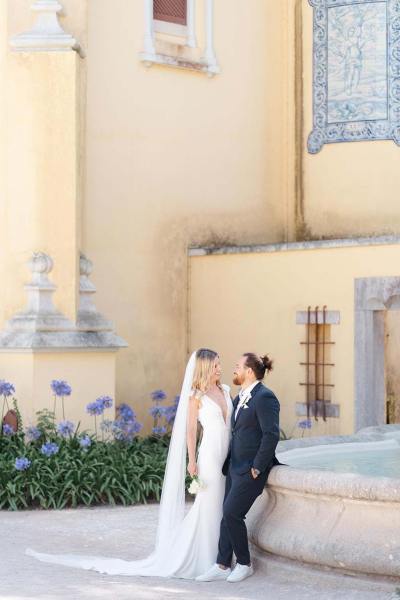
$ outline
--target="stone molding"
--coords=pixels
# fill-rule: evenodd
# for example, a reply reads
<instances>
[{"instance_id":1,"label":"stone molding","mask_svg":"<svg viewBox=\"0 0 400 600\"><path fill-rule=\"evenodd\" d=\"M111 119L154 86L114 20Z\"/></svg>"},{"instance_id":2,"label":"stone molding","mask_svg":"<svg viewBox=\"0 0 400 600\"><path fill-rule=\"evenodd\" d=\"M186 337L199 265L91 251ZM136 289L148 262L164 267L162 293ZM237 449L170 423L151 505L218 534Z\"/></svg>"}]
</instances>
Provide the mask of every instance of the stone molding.
<instances>
[{"instance_id":1,"label":"stone molding","mask_svg":"<svg viewBox=\"0 0 400 600\"><path fill-rule=\"evenodd\" d=\"M325 401L325 416L329 418L340 418L340 405L332 403L329 401ZM324 411L323 404L321 400L317 400L310 403L309 410L310 416L314 417L323 418ZM295 408L295 412L296 416L303 417L307 417L307 404L302 402L296 402Z\"/></svg>"},{"instance_id":2,"label":"stone molding","mask_svg":"<svg viewBox=\"0 0 400 600\"><path fill-rule=\"evenodd\" d=\"M191 257L214 255L256 253L266 253L326 249L387 245L400 245L400 236L396 235L383 235L381 236L316 240L265 244L247 245L234 245L190 247L187 254Z\"/></svg>"},{"instance_id":3,"label":"stone molding","mask_svg":"<svg viewBox=\"0 0 400 600\"><path fill-rule=\"evenodd\" d=\"M330 325L336 325L340 324L340 312L332 310L327 310L325 314L325 324ZM297 311L296 316L296 324L303 325L308 325L308 312L303 310L304 311ZM311 310L309 317L311 326L316 324L316 318L315 311ZM324 323L322 310L317 310L317 322L322 325Z\"/></svg>"}]
</instances>

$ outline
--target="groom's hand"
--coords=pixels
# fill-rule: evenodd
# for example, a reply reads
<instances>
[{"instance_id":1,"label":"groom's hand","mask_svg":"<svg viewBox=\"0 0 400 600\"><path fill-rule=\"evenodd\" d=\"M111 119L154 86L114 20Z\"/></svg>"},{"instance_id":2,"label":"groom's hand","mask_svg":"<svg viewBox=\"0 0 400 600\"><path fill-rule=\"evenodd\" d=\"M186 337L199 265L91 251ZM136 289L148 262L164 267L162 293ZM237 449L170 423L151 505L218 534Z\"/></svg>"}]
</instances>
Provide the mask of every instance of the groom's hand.
<instances>
[{"instance_id":1,"label":"groom's hand","mask_svg":"<svg viewBox=\"0 0 400 600\"><path fill-rule=\"evenodd\" d=\"M253 479L256 479L258 476L260 472L258 469L252 468L251 467L251 472Z\"/></svg>"}]
</instances>

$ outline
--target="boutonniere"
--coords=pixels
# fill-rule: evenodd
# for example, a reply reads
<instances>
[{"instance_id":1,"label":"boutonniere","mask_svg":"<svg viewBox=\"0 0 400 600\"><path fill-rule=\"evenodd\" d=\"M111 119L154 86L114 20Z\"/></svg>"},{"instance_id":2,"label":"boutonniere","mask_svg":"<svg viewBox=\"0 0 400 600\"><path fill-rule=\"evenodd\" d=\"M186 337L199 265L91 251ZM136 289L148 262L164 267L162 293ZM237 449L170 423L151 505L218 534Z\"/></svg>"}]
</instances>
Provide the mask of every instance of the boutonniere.
<instances>
[{"instance_id":1,"label":"boutonniere","mask_svg":"<svg viewBox=\"0 0 400 600\"><path fill-rule=\"evenodd\" d=\"M248 403L251 398L251 395L250 395L246 397L241 404L241 408L246 409L250 408L248 407Z\"/></svg>"}]
</instances>

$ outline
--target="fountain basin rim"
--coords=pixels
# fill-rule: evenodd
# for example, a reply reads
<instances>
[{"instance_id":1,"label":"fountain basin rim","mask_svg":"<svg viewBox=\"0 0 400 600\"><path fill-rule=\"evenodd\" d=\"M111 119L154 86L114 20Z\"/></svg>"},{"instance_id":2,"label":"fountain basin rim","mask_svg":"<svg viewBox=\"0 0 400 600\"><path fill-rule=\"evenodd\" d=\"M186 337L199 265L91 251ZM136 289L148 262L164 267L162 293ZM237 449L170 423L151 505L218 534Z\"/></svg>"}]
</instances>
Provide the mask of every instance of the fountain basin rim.
<instances>
[{"instance_id":1,"label":"fountain basin rim","mask_svg":"<svg viewBox=\"0 0 400 600\"><path fill-rule=\"evenodd\" d=\"M286 466L275 466L271 471L268 478L268 487L276 491L283 490L295 491L304 494L332 496L354 500L361 500L379 502L400 502L400 479L375 476L371 477L353 473L344 473L314 469L307 470Z\"/></svg>"}]
</instances>

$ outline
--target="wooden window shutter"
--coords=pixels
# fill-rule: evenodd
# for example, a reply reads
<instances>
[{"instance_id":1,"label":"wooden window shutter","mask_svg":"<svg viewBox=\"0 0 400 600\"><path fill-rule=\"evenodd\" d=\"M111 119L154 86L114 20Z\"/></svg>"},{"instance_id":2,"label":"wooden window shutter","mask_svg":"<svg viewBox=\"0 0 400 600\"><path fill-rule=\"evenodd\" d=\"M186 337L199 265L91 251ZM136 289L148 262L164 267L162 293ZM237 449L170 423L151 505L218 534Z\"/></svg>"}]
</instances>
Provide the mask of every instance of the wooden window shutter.
<instances>
[{"instance_id":1,"label":"wooden window shutter","mask_svg":"<svg viewBox=\"0 0 400 600\"><path fill-rule=\"evenodd\" d=\"M153 7L153 13L154 19L182 25L187 25L187 0L154 0Z\"/></svg>"}]
</instances>

